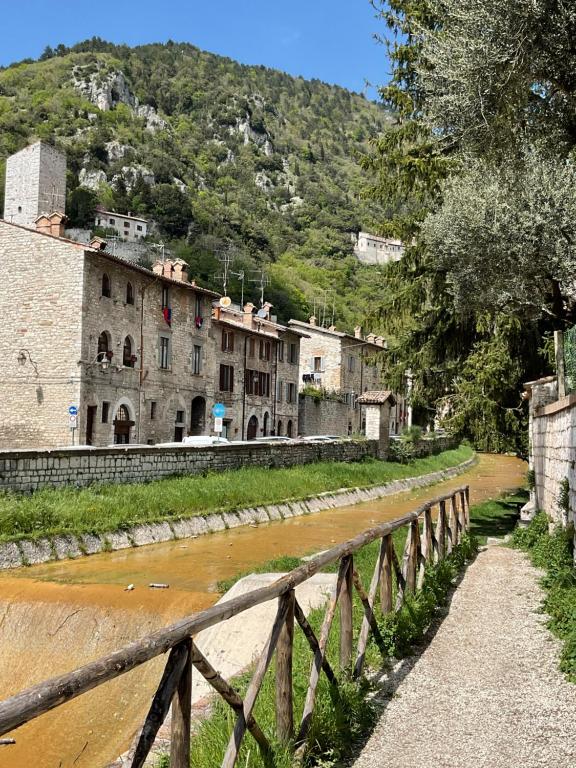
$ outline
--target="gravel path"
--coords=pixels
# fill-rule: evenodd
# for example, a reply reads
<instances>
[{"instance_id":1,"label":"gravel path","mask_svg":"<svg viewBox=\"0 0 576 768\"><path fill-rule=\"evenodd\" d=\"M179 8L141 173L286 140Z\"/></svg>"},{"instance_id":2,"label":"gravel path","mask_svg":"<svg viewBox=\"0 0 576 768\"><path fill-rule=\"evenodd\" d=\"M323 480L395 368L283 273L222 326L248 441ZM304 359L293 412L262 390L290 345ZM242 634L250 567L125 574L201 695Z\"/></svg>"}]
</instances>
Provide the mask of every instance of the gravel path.
<instances>
[{"instance_id":1,"label":"gravel path","mask_svg":"<svg viewBox=\"0 0 576 768\"><path fill-rule=\"evenodd\" d=\"M491 545L477 557L454 594L449 612L423 654L402 664L386 682L390 697L372 735L353 764L354 768L546 768L576 768L576 686L566 682L558 668L559 644L544 626L545 617L537 612L543 596L538 583L538 573L518 551Z\"/></svg>"}]
</instances>

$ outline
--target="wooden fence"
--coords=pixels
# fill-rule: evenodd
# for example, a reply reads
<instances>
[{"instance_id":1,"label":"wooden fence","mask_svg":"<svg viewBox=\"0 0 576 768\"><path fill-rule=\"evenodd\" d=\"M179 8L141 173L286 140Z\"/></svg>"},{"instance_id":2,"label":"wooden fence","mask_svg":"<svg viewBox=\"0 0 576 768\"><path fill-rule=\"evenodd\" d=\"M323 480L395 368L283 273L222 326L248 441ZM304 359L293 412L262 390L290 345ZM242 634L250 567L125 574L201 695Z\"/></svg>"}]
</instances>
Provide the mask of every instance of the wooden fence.
<instances>
[{"instance_id":1,"label":"wooden fence","mask_svg":"<svg viewBox=\"0 0 576 768\"><path fill-rule=\"evenodd\" d=\"M0 736L159 655L169 652L168 660L142 729L134 743L130 756L132 768L142 767L172 704L170 768L190 768L191 684L192 667L196 669L236 713L236 721L221 767L228 768L235 766L245 732L249 731L264 756L270 755L270 742L254 718L253 711L267 669L276 652L276 722L278 739L294 746L297 759L303 757L314 708L317 688L321 673L326 675L337 697L338 679L326 656L328 639L338 606L340 610L340 666L357 678L362 674L368 641L371 634L378 645L383 644L375 614L378 595L383 614L400 610L406 595L422 588L426 565L443 559L460 541L462 534L469 526L469 487L465 486L431 501L394 521L381 524L319 555L271 584L193 615L74 671L32 687L0 703ZM278 601L276 617L266 644L257 662L244 698L212 666L192 639L199 632L257 605L274 599ZM336 584L329 599L320 633L316 636L295 596L295 588L327 566L339 563ZM310 646L312 659L308 688L301 721L294 724L292 677L292 657L295 623L301 628ZM381 541L371 582L366 590L354 565L354 554L373 541ZM353 647L352 600L355 588L365 611L356 648ZM404 526L408 528L402 560L397 557L392 534ZM433 520L435 508L437 512L435 526Z\"/></svg>"}]
</instances>

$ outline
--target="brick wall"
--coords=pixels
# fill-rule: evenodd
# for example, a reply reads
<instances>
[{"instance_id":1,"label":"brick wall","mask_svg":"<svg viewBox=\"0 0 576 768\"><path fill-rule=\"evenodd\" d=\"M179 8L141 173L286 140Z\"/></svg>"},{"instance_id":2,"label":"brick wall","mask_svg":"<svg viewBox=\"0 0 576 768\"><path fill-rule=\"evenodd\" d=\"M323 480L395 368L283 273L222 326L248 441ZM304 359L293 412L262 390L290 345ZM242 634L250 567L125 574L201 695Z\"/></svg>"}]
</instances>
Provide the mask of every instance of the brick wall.
<instances>
[{"instance_id":1,"label":"brick wall","mask_svg":"<svg viewBox=\"0 0 576 768\"><path fill-rule=\"evenodd\" d=\"M144 482L170 476L199 474L206 471L222 471L236 469L246 466L286 467L322 461L357 461L377 455L377 443L373 441L343 441L339 443L279 445L254 444L238 445L230 444L207 448L191 447L160 448L154 447L129 447L124 448L38 451L0 451L0 490L31 491L46 487L56 487L69 485L86 486L96 482L119 483Z\"/></svg>"}]
</instances>

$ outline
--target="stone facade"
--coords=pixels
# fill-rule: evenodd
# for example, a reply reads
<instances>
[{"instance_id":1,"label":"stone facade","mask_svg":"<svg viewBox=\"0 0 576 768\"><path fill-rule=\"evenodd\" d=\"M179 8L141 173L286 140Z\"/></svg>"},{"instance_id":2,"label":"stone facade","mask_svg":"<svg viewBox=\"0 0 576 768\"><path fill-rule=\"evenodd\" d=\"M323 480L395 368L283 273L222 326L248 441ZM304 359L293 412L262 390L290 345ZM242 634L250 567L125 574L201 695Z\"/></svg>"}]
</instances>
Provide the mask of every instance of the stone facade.
<instances>
[{"instance_id":1,"label":"stone facade","mask_svg":"<svg viewBox=\"0 0 576 768\"><path fill-rule=\"evenodd\" d=\"M107 211L103 209L98 209L96 213L95 226L114 230L119 237L131 242L135 242L147 236L148 224L147 220L129 215L120 214L112 211Z\"/></svg>"},{"instance_id":2,"label":"stone facade","mask_svg":"<svg viewBox=\"0 0 576 768\"><path fill-rule=\"evenodd\" d=\"M576 497L576 395L572 394L558 399L556 380L545 379L527 385L530 398L530 468L534 473L534 486L531 493L531 500L522 511L522 518L525 522L530 519L537 510L545 511L554 522L564 525L575 521ZM569 510L563 509L560 503L562 484L568 481Z\"/></svg>"},{"instance_id":3,"label":"stone facade","mask_svg":"<svg viewBox=\"0 0 576 768\"><path fill-rule=\"evenodd\" d=\"M32 227L40 214L49 214L56 211L64 212L66 195L66 158L62 153L47 143L39 141L14 154L7 159L6 168L4 219L23 226Z\"/></svg>"},{"instance_id":4,"label":"stone facade","mask_svg":"<svg viewBox=\"0 0 576 768\"><path fill-rule=\"evenodd\" d=\"M400 261L404 254L404 246L401 240L381 237L364 232L359 232L357 239L354 235L354 252L360 262L371 265L386 265L392 262Z\"/></svg>"},{"instance_id":5,"label":"stone facade","mask_svg":"<svg viewBox=\"0 0 576 768\"><path fill-rule=\"evenodd\" d=\"M184 446L164 447L130 446L113 448L41 451L0 451L0 489L23 492L28 492L47 487L87 486L97 482L112 483L139 483L170 476L200 474L209 470L215 472L238 469L245 466L286 467L322 461L359 461L366 457L377 457L377 443L369 441L342 441L330 443L317 443L276 444L256 443L236 445L226 444L213 447L192 447Z\"/></svg>"},{"instance_id":6,"label":"stone facade","mask_svg":"<svg viewBox=\"0 0 576 768\"><path fill-rule=\"evenodd\" d=\"M350 409L346 403L332 398L322 399L315 398L309 395L299 394L299 429L302 436L323 434L332 435L348 434L348 429L352 434L352 423L349 419Z\"/></svg>"}]
</instances>

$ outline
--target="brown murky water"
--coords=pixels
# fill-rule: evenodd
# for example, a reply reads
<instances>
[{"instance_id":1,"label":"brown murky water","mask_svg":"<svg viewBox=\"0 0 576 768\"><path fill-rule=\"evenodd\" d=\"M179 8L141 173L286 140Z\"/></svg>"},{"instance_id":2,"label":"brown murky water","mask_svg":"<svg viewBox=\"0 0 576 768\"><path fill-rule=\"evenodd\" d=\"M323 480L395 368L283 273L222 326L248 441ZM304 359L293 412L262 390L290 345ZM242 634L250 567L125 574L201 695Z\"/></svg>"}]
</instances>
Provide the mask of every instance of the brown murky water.
<instances>
[{"instance_id":1,"label":"brown murky water","mask_svg":"<svg viewBox=\"0 0 576 768\"><path fill-rule=\"evenodd\" d=\"M526 464L512 457L485 456L466 474L437 486L377 501L259 526L240 528L190 540L167 543L23 569L0 575L0 700L44 679L70 670L134 640L163 625L213 604L218 598L216 583L283 554L302 555L323 549L348 538L378 522L394 518L414 508L422 500L469 482L473 504L523 484ZM164 659L158 659L45 715L11 734L18 742L13 746L0 748L0 768L100 768L124 751L141 723L160 676ZM154 591L146 586L152 582L170 583L170 590ZM135 584L134 592L123 591L127 584Z\"/></svg>"}]
</instances>

